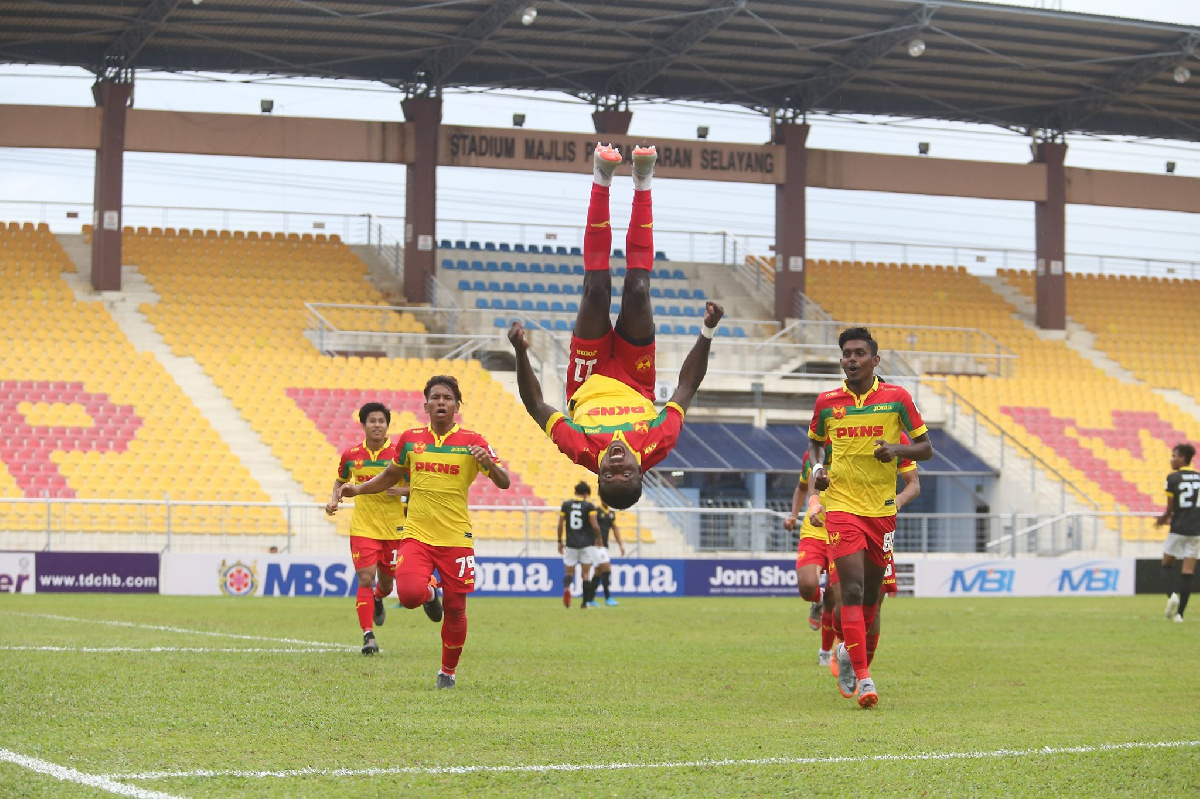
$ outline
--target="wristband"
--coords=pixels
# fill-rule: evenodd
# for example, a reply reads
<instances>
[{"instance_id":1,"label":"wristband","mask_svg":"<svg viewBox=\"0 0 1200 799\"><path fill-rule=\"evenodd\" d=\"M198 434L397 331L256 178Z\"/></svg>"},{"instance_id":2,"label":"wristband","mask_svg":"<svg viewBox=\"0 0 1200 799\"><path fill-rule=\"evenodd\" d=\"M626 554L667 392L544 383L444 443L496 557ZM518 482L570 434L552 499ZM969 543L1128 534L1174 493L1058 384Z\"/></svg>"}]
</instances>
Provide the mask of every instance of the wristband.
<instances>
[{"instance_id":1,"label":"wristband","mask_svg":"<svg viewBox=\"0 0 1200 799\"><path fill-rule=\"evenodd\" d=\"M823 464L817 464L812 468L810 476L814 479L818 476L818 472L825 472L826 470Z\"/></svg>"},{"instance_id":2,"label":"wristband","mask_svg":"<svg viewBox=\"0 0 1200 799\"><path fill-rule=\"evenodd\" d=\"M717 328L705 325L701 327L701 335L706 338L711 340L714 336L715 332Z\"/></svg>"}]
</instances>

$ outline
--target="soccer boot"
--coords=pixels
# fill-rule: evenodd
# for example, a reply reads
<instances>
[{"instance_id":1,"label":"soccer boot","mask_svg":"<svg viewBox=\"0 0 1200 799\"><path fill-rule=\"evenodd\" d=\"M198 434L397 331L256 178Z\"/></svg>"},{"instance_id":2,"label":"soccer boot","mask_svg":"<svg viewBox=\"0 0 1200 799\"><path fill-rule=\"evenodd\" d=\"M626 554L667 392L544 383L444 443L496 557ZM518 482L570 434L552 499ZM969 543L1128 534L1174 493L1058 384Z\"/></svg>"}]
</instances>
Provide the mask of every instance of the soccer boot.
<instances>
[{"instance_id":1,"label":"soccer boot","mask_svg":"<svg viewBox=\"0 0 1200 799\"><path fill-rule=\"evenodd\" d=\"M622 161L622 155L616 147L611 145L597 144L595 149L593 161L594 180L598 185L609 186L613 175L617 167Z\"/></svg>"},{"instance_id":2,"label":"soccer boot","mask_svg":"<svg viewBox=\"0 0 1200 799\"><path fill-rule=\"evenodd\" d=\"M810 628L814 631L819 631L821 627L821 619L823 612L823 603L819 602L813 602L810 606L808 621Z\"/></svg>"},{"instance_id":3,"label":"soccer boot","mask_svg":"<svg viewBox=\"0 0 1200 799\"><path fill-rule=\"evenodd\" d=\"M849 698L855 696L857 688L857 679L846 645L842 643L837 646L836 656L838 663L838 687L842 697Z\"/></svg>"},{"instance_id":4,"label":"soccer boot","mask_svg":"<svg viewBox=\"0 0 1200 799\"><path fill-rule=\"evenodd\" d=\"M363 634L363 644L360 652L365 656L371 656L379 652L380 649L372 632L368 631Z\"/></svg>"},{"instance_id":5,"label":"soccer boot","mask_svg":"<svg viewBox=\"0 0 1200 799\"><path fill-rule=\"evenodd\" d=\"M456 680L455 675L451 675L445 674L439 671L436 678L436 689L451 689L455 687Z\"/></svg>"},{"instance_id":6,"label":"soccer boot","mask_svg":"<svg viewBox=\"0 0 1200 799\"><path fill-rule=\"evenodd\" d=\"M423 604L423 609L428 618L433 622L441 622L443 615L443 609L441 601L437 594L436 588L433 591L434 596Z\"/></svg>"},{"instance_id":7,"label":"soccer boot","mask_svg":"<svg viewBox=\"0 0 1200 799\"><path fill-rule=\"evenodd\" d=\"M650 189L657 156L656 148L652 146L636 146L632 152L632 174L635 191L641 191Z\"/></svg>"},{"instance_id":8,"label":"soccer boot","mask_svg":"<svg viewBox=\"0 0 1200 799\"><path fill-rule=\"evenodd\" d=\"M571 604L571 592L569 587L564 589L562 600L565 608L570 608Z\"/></svg>"},{"instance_id":9,"label":"soccer boot","mask_svg":"<svg viewBox=\"0 0 1200 799\"><path fill-rule=\"evenodd\" d=\"M1165 610L1165 618L1169 620L1173 619L1177 614L1178 609L1180 602L1180 596L1176 593L1172 593L1168 598Z\"/></svg>"},{"instance_id":10,"label":"soccer boot","mask_svg":"<svg viewBox=\"0 0 1200 799\"><path fill-rule=\"evenodd\" d=\"M608 606L618 606L620 602L610 597L605 599L604 604Z\"/></svg>"},{"instance_id":11,"label":"soccer boot","mask_svg":"<svg viewBox=\"0 0 1200 799\"><path fill-rule=\"evenodd\" d=\"M880 700L873 681L869 676L859 681L857 700L860 707L864 709L869 709L875 706Z\"/></svg>"},{"instance_id":12,"label":"soccer boot","mask_svg":"<svg viewBox=\"0 0 1200 799\"><path fill-rule=\"evenodd\" d=\"M1177 623L1181 623L1184 621L1184 617L1180 614L1176 614L1173 619L1173 621Z\"/></svg>"},{"instance_id":13,"label":"soccer boot","mask_svg":"<svg viewBox=\"0 0 1200 799\"><path fill-rule=\"evenodd\" d=\"M818 666L828 667L833 660L831 651L819 650L818 653Z\"/></svg>"},{"instance_id":14,"label":"soccer boot","mask_svg":"<svg viewBox=\"0 0 1200 799\"><path fill-rule=\"evenodd\" d=\"M383 626L386 620L386 610L383 599L375 596L374 603L373 622L375 626Z\"/></svg>"}]
</instances>

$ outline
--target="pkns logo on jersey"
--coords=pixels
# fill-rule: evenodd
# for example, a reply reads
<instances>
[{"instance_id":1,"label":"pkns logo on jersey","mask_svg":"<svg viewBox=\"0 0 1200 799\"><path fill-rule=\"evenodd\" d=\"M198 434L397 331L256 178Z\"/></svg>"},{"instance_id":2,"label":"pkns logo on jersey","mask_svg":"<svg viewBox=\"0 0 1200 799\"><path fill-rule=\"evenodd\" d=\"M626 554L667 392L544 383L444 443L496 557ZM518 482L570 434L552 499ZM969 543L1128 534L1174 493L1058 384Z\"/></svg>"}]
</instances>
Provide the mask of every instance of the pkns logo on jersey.
<instances>
[{"instance_id":1,"label":"pkns logo on jersey","mask_svg":"<svg viewBox=\"0 0 1200 799\"><path fill-rule=\"evenodd\" d=\"M1001 568L994 564L986 563L964 569L956 569L951 575L949 593L980 594L1012 594L1015 576L1015 568Z\"/></svg>"},{"instance_id":2,"label":"pkns logo on jersey","mask_svg":"<svg viewBox=\"0 0 1200 799\"><path fill-rule=\"evenodd\" d=\"M842 427L837 429L836 436L838 439L845 438L870 437L875 438L882 437L884 433L884 429L882 425L877 425L873 426Z\"/></svg>"},{"instance_id":3,"label":"pkns logo on jersey","mask_svg":"<svg viewBox=\"0 0 1200 799\"><path fill-rule=\"evenodd\" d=\"M1117 593L1120 575L1120 568L1108 567L1102 567L1096 563L1086 563L1067 569L1062 570L1057 583L1057 592L1067 594L1104 594Z\"/></svg>"},{"instance_id":4,"label":"pkns logo on jersey","mask_svg":"<svg viewBox=\"0 0 1200 799\"><path fill-rule=\"evenodd\" d=\"M456 475L460 474L460 468L459 464L453 464L438 462L417 461L413 466L414 471L423 472Z\"/></svg>"}]
</instances>

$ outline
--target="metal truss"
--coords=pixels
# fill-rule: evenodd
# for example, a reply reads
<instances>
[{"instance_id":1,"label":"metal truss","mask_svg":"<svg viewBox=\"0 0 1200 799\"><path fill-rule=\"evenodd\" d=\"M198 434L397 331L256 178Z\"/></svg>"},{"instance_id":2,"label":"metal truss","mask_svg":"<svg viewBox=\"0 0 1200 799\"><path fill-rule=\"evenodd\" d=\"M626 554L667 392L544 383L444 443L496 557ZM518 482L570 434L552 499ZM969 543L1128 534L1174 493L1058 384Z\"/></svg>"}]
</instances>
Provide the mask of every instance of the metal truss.
<instances>
[{"instance_id":1,"label":"metal truss","mask_svg":"<svg viewBox=\"0 0 1200 799\"><path fill-rule=\"evenodd\" d=\"M411 95L425 95L439 91L451 73L485 41L501 28L520 6L527 4L529 0L498 0L471 21L452 42L438 48L418 65L411 80L403 84Z\"/></svg>"},{"instance_id":2,"label":"metal truss","mask_svg":"<svg viewBox=\"0 0 1200 799\"><path fill-rule=\"evenodd\" d=\"M183 0L150 0L137 19L124 29L115 41L107 48L98 65L92 68L98 79L112 81L129 80L133 61L146 44Z\"/></svg>"}]
</instances>

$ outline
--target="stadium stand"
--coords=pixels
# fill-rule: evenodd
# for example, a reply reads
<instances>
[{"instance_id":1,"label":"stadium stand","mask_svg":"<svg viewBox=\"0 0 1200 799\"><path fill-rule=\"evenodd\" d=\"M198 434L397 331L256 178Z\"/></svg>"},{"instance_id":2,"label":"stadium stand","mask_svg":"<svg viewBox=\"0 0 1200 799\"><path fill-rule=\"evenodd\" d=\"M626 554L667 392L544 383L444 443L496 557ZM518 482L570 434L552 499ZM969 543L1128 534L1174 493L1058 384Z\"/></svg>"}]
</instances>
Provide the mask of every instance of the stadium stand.
<instances>
[{"instance_id":1,"label":"stadium stand","mask_svg":"<svg viewBox=\"0 0 1200 799\"><path fill-rule=\"evenodd\" d=\"M163 299L142 309L177 354L194 357L314 500L326 502L333 482L338 452L361 438L355 412L364 401L381 400L394 410L391 434L424 424L422 390L429 375L444 373L457 376L464 395L461 423L484 434L513 473L513 487L502 493L487 480L477 480L471 488L471 504L514 506L512 511L478 511L475 520L478 538L554 540L557 514L537 513L528 532L520 506L558 506L578 480L595 478L567 461L528 419L519 402L474 361L322 355L306 336L305 301L379 306L369 329L419 333L425 329L410 315L381 310L388 304L366 278L367 266L335 237L143 229L125 232L126 260L137 265ZM336 516L339 533L348 534L348 512ZM343 323L355 330L353 311L345 308Z\"/></svg>"},{"instance_id":2,"label":"stadium stand","mask_svg":"<svg viewBox=\"0 0 1200 799\"><path fill-rule=\"evenodd\" d=\"M865 323L977 327L1001 341L1019 356L1012 374L1006 377L948 376L945 383L1100 503L1102 508L1140 511L1161 510L1161 482L1168 464L1170 447L1179 441L1200 438L1200 423L1143 385L1120 382L1059 340L1043 339L1017 316L1017 310L978 278L962 269L890 264L832 264L817 261L809 271L809 295L837 319L858 319L869 308ZM1127 537L1146 540L1162 537L1148 523L1124 530ZM884 348L912 348L905 340L881 337ZM837 289L848 282L857 289L850 296ZM1004 276L1021 286L1021 278L1006 272ZM1031 292L1032 278L1025 279L1024 290ZM1127 313L1121 318L1141 318Z\"/></svg>"},{"instance_id":3,"label":"stadium stand","mask_svg":"<svg viewBox=\"0 0 1200 799\"><path fill-rule=\"evenodd\" d=\"M167 493L177 500L269 501L267 496L193 404L152 356L138 354L100 302L78 301L62 274L76 269L46 225L27 224L0 226L0 323L6 345L0 357L0 496L162 500ZM163 507L63 505L64 525L80 531L134 533L162 527ZM177 532L210 533L221 529L220 509L178 508L172 525ZM284 529L285 519L274 508L248 508L236 532L271 533ZM46 526L45 507L13 505L0 521L0 530L27 530Z\"/></svg>"}]
</instances>

